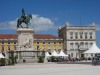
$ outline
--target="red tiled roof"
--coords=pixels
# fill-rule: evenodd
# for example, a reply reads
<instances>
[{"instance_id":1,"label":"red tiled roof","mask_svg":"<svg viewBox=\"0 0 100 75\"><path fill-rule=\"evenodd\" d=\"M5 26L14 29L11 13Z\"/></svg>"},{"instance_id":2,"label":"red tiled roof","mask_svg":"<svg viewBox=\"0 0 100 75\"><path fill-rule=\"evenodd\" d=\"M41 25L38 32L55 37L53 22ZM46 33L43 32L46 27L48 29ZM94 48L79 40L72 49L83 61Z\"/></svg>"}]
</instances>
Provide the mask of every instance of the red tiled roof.
<instances>
[{"instance_id":1,"label":"red tiled roof","mask_svg":"<svg viewBox=\"0 0 100 75\"><path fill-rule=\"evenodd\" d=\"M17 35L15 34L0 34L0 39L16 39L17 37Z\"/></svg>"},{"instance_id":2,"label":"red tiled roof","mask_svg":"<svg viewBox=\"0 0 100 75\"><path fill-rule=\"evenodd\" d=\"M36 39L60 39L58 38L60 37L56 36L49 34L35 34L34 37Z\"/></svg>"},{"instance_id":3,"label":"red tiled roof","mask_svg":"<svg viewBox=\"0 0 100 75\"><path fill-rule=\"evenodd\" d=\"M34 34L34 38L37 39L61 39L57 36L56 36L49 34ZM0 39L16 39L17 38L17 34L0 34Z\"/></svg>"}]
</instances>

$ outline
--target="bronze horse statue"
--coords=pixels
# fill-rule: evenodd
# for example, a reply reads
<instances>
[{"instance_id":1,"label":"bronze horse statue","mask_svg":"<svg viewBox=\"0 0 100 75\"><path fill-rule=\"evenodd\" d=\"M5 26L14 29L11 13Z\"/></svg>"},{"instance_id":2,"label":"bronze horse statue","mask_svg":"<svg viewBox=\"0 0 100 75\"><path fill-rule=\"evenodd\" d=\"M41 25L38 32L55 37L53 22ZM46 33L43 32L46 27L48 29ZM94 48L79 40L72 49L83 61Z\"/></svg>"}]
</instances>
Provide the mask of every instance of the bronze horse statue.
<instances>
[{"instance_id":1,"label":"bronze horse statue","mask_svg":"<svg viewBox=\"0 0 100 75\"><path fill-rule=\"evenodd\" d=\"M29 14L26 16L24 12L24 9L22 9L22 15L17 21L17 28L21 27L22 28L24 27L20 24L25 23L26 25L26 27L27 29L30 24L30 20L32 19L32 15L30 14Z\"/></svg>"},{"instance_id":2,"label":"bronze horse statue","mask_svg":"<svg viewBox=\"0 0 100 75\"><path fill-rule=\"evenodd\" d=\"M26 16L26 19L22 18L19 18L17 21L17 28L21 27L22 28L24 27L20 24L25 23L27 28L28 28L28 27L30 23L31 18L32 20L32 16L33 15L29 14Z\"/></svg>"}]
</instances>

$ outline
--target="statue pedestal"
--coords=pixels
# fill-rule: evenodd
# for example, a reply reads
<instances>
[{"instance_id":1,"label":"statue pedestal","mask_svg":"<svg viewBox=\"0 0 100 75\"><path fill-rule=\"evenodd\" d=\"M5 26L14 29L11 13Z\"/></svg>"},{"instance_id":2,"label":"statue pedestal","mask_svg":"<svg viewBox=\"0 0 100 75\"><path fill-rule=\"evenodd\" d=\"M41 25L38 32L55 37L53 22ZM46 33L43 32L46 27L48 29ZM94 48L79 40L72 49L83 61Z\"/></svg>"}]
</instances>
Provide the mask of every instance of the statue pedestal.
<instances>
[{"instance_id":1,"label":"statue pedestal","mask_svg":"<svg viewBox=\"0 0 100 75\"><path fill-rule=\"evenodd\" d=\"M31 61L37 57L36 55L36 51L34 51L34 46L33 44L34 40L34 36L33 38L34 33L33 29L29 28L19 28L18 27L17 32L18 46L16 52L19 58L19 60L22 60L20 61L25 60L27 61L25 62L30 61Z\"/></svg>"},{"instance_id":2,"label":"statue pedestal","mask_svg":"<svg viewBox=\"0 0 100 75\"><path fill-rule=\"evenodd\" d=\"M33 46L33 36L34 32L33 29L29 28L19 28L17 29L17 33L18 43L19 49L16 50L33 50L34 49Z\"/></svg>"}]
</instances>

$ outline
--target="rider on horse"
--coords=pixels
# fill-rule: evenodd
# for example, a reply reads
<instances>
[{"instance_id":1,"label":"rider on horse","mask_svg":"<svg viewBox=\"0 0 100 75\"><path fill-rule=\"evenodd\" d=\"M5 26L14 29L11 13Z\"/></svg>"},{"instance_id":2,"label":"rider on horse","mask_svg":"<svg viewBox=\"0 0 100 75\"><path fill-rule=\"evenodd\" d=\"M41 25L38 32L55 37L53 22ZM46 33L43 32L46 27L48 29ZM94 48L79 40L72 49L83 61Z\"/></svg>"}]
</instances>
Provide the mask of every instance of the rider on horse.
<instances>
[{"instance_id":1,"label":"rider on horse","mask_svg":"<svg viewBox=\"0 0 100 75\"><path fill-rule=\"evenodd\" d=\"M22 10L22 14L21 18L25 23L26 17L24 10L23 8Z\"/></svg>"},{"instance_id":2,"label":"rider on horse","mask_svg":"<svg viewBox=\"0 0 100 75\"><path fill-rule=\"evenodd\" d=\"M24 9L22 9L22 15L17 21L17 28L21 27L22 28L24 27L20 24L25 23L26 25L26 27L27 29L30 23L31 18L32 20L32 15L31 14L25 15Z\"/></svg>"}]
</instances>

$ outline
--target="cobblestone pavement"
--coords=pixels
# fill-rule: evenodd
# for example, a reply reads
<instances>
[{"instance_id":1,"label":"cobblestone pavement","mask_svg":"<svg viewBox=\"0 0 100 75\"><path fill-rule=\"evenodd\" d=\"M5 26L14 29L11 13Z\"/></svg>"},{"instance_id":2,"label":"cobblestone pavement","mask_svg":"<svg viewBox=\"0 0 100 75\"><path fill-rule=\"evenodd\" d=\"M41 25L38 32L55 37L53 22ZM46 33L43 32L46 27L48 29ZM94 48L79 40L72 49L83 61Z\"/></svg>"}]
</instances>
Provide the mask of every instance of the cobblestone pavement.
<instances>
[{"instance_id":1,"label":"cobblestone pavement","mask_svg":"<svg viewBox=\"0 0 100 75\"><path fill-rule=\"evenodd\" d=\"M93 66L89 64L62 64L50 63L46 64L48 63L45 64L33 63L29 63L25 64L17 64L13 66L1 66L0 69L0 75L100 75L100 66Z\"/></svg>"}]
</instances>

